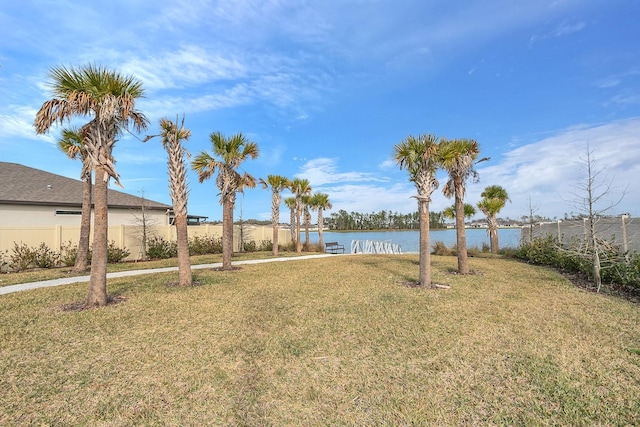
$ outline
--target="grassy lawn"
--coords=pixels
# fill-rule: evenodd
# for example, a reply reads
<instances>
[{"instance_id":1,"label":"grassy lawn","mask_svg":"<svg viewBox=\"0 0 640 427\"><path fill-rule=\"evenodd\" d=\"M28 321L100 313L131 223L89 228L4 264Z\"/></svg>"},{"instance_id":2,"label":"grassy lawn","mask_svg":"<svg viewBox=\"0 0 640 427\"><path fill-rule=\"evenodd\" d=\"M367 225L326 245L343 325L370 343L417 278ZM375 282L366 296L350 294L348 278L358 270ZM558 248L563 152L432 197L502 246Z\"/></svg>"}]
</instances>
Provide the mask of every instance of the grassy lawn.
<instances>
[{"instance_id":1,"label":"grassy lawn","mask_svg":"<svg viewBox=\"0 0 640 427\"><path fill-rule=\"evenodd\" d=\"M177 278L177 272L109 280L109 292L123 302L88 311L63 311L60 307L85 298L86 283L22 292L0 296L0 425L229 425L246 426L500 425L632 425L638 422L640 390L640 309L630 302L577 289L554 271L505 259L469 259L476 275L455 275L455 257L433 257L434 281L451 285L451 289L434 291L402 286L403 282L418 278L417 255L389 256L362 255L250 265L228 272L197 270L193 276L203 285L186 289L165 286Z\"/></svg>"}]
</instances>

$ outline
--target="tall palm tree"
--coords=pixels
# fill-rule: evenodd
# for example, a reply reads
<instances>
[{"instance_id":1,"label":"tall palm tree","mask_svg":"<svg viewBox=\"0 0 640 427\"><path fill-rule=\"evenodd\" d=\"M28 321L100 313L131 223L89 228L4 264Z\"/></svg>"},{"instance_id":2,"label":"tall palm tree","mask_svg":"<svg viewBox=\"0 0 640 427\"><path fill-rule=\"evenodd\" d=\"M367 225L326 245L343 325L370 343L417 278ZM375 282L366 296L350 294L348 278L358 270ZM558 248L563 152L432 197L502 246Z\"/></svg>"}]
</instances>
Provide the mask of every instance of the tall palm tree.
<instances>
[{"instance_id":1,"label":"tall palm tree","mask_svg":"<svg viewBox=\"0 0 640 427\"><path fill-rule=\"evenodd\" d=\"M464 199L466 188L466 182L471 176L476 183L478 179L478 174L473 168L480 151L478 143L474 140L468 139L456 139L454 140L444 140L441 142L438 154L440 166L447 171L449 178L443 189L444 195L449 198L454 196L455 200L457 246L458 274L469 274L464 217ZM483 161L488 159L480 159Z\"/></svg>"},{"instance_id":2,"label":"tall palm tree","mask_svg":"<svg viewBox=\"0 0 640 427\"><path fill-rule=\"evenodd\" d=\"M291 184L290 189L292 193L294 193L296 201L296 252L301 253L302 251L302 245L300 236L301 230L301 217L304 207L303 200L303 196L310 194L312 189L308 180L300 178L294 178Z\"/></svg>"},{"instance_id":3,"label":"tall palm tree","mask_svg":"<svg viewBox=\"0 0 640 427\"><path fill-rule=\"evenodd\" d=\"M83 189L80 228L80 232L73 272L82 272L86 270L88 266L88 257L90 245L91 214L92 192L92 165L91 160L83 143L82 131L75 128L67 128L62 130L61 136L58 142L58 148L66 154L70 159L80 159L82 163L81 178L83 182Z\"/></svg>"},{"instance_id":4,"label":"tall palm tree","mask_svg":"<svg viewBox=\"0 0 640 427\"><path fill-rule=\"evenodd\" d=\"M319 244L320 250L323 251L324 249L323 234L323 229L324 225L323 220L323 211L326 209L331 209L332 205L330 202L328 194L319 192L313 194L310 201L310 205L313 210L318 212L317 217L317 221Z\"/></svg>"},{"instance_id":5,"label":"tall palm tree","mask_svg":"<svg viewBox=\"0 0 640 427\"><path fill-rule=\"evenodd\" d=\"M223 207L223 269L228 270L232 268L231 261L233 250L233 214L237 192L243 192L245 187L254 188L256 184L255 178L248 173L240 174L237 170L243 162L249 158L256 159L260 153L257 144L248 140L241 132L228 138L219 132L210 133L210 140L212 144L213 154L202 151L192 162L192 169L198 173L200 183L209 178L217 171L216 185L220 191L220 202Z\"/></svg>"},{"instance_id":6,"label":"tall palm tree","mask_svg":"<svg viewBox=\"0 0 640 427\"><path fill-rule=\"evenodd\" d=\"M190 261L187 222L187 207L188 195L186 171L184 156L190 154L183 148L182 141L188 140L192 132L184 127L184 117L179 128L177 122L177 117L175 123L166 118L161 118L160 123L162 143L168 154L168 166L171 198L175 217L174 222L176 227L179 286L192 286L192 275Z\"/></svg>"},{"instance_id":7,"label":"tall palm tree","mask_svg":"<svg viewBox=\"0 0 640 427\"><path fill-rule=\"evenodd\" d=\"M290 209L290 226L291 242L295 245L297 245L297 240L299 236L296 237L296 197L289 197L284 200L285 205Z\"/></svg>"},{"instance_id":8,"label":"tall palm tree","mask_svg":"<svg viewBox=\"0 0 640 427\"><path fill-rule=\"evenodd\" d=\"M507 191L501 185L491 185L486 187L481 194L482 200L477 203L478 208L487 216L488 226L488 231L490 239L491 253L497 253L499 249L498 232L497 215L509 199Z\"/></svg>"},{"instance_id":9,"label":"tall palm tree","mask_svg":"<svg viewBox=\"0 0 640 427\"><path fill-rule=\"evenodd\" d=\"M431 134L423 134L416 137L410 136L400 143L394 146L394 159L401 169L406 169L409 174L409 180L415 184L417 194L420 229L419 256L420 260L419 285L427 287L435 288L431 280L430 257L430 241L429 232L430 224L429 207L432 192L436 190L439 184L435 174L438 166L436 154L441 142L439 138Z\"/></svg>"},{"instance_id":10,"label":"tall palm tree","mask_svg":"<svg viewBox=\"0 0 640 427\"><path fill-rule=\"evenodd\" d=\"M115 161L112 155L112 150L121 131L131 125L138 132L146 128L148 121L144 115L136 109L135 101L144 95L142 83L132 76L126 76L99 66L87 65L77 69L61 67L50 69L50 85L53 97L42 105L36 116L34 126L38 134L46 133L54 123L61 123L75 116L91 116L92 120L83 127L83 142L91 160L94 173L94 236L89 289L86 302L86 306L102 306L107 304L106 276L108 249L108 213L107 196L109 179L113 178L115 183L119 185L119 176L115 169Z\"/></svg>"},{"instance_id":11,"label":"tall palm tree","mask_svg":"<svg viewBox=\"0 0 640 427\"><path fill-rule=\"evenodd\" d=\"M265 189L271 187L272 193L272 201L271 218L273 231L272 244L272 256L278 256L278 237L279 215L281 200L282 199L281 192L289 187L290 183L289 179L283 176L277 175L268 175L266 181L260 177L259 182Z\"/></svg>"}]
</instances>

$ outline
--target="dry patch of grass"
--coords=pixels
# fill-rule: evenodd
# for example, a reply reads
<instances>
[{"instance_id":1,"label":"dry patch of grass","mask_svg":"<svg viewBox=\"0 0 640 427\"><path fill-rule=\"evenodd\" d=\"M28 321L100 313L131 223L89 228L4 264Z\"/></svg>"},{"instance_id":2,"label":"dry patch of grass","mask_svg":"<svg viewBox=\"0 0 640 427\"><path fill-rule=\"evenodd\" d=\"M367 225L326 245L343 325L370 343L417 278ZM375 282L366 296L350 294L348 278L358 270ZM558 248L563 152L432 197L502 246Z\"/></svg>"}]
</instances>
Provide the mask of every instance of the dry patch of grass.
<instances>
[{"instance_id":1,"label":"dry patch of grass","mask_svg":"<svg viewBox=\"0 0 640 427\"><path fill-rule=\"evenodd\" d=\"M433 257L433 281L450 285L449 290L428 290L401 285L417 278L416 256L352 256L243 266L237 271L195 271L195 279L203 285L190 288L168 287L178 273L134 277L109 281L110 294L123 302L96 310L62 311L58 308L84 297L86 284L44 289L1 296L0 322L0 425L398 425L514 424L519 425L630 425L637 422L640 380L640 318L638 307L622 300L581 291L551 270L500 259L471 259L471 268L480 274L460 276L451 274L456 258Z\"/></svg>"}]
</instances>

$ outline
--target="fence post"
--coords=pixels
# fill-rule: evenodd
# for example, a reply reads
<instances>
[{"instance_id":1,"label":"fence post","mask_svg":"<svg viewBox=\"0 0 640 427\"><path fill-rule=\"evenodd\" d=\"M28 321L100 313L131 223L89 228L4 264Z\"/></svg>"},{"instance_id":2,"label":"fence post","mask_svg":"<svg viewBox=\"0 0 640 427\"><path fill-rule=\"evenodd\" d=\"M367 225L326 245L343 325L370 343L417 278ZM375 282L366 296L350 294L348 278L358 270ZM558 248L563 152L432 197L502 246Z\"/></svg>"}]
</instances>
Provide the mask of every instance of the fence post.
<instances>
[{"instance_id":1,"label":"fence post","mask_svg":"<svg viewBox=\"0 0 640 427\"><path fill-rule=\"evenodd\" d=\"M622 214L621 217L622 224L623 244L625 255L627 262L629 261L628 246L628 242L626 224L626 219L630 218L629 217L629 214Z\"/></svg>"},{"instance_id":2,"label":"fence post","mask_svg":"<svg viewBox=\"0 0 640 427\"><path fill-rule=\"evenodd\" d=\"M55 225L54 230L54 246L52 249L58 252L62 251L61 250L62 236L62 226L60 225Z\"/></svg>"},{"instance_id":3,"label":"fence post","mask_svg":"<svg viewBox=\"0 0 640 427\"><path fill-rule=\"evenodd\" d=\"M558 220L557 223L557 235L558 241L560 246L562 246L562 241L561 226L562 220Z\"/></svg>"}]
</instances>

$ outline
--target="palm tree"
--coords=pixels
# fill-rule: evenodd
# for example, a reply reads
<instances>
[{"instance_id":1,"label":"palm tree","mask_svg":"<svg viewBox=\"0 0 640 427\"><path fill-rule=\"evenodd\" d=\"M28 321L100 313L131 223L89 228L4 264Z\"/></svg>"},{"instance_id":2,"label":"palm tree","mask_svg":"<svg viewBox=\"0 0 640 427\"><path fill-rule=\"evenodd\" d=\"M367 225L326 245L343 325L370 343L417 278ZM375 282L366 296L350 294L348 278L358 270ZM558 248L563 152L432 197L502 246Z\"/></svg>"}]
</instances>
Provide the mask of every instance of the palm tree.
<instances>
[{"instance_id":1,"label":"palm tree","mask_svg":"<svg viewBox=\"0 0 640 427\"><path fill-rule=\"evenodd\" d=\"M437 137L431 134L423 134L416 137L410 136L400 143L394 146L394 159L401 169L406 169L409 174L409 180L415 184L417 194L420 229L420 245L419 253L420 261L419 284L426 287L435 288L431 280L430 257L430 242L429 231L430 225L429 206L432 192L436 190L439 184L436 178L437 162L436 153L441 142Z\"/></svg>"},{"instance_id":2,"label":"palm tree","mask_svg":"<svg viewBox=\"0 0 640 427\"><path fill-rule=\"evenodd\" d=\"M178 129L177 118L175 123L164 117L160 121L162 144L168 154L168 166L170 186L170 193L175 217L174 222L176 227L179 286L192 286L192 276L189 253L189 246L187 224L187 206L188 196L186 170L184 155L188 155L181 142L189 139L191 134L189 129L184 128L184 117Z\"/></svg>"},{"instance_id":3,"label":"palm tree","mask_svg":"<svg viewBox=\"0 0 640 427\"><path fill-rule=\"evenodd\" d=\"M82 131L76 128L62 129L61 137L58 141L58 148L66 154L70 159L80 159L82 163L81 178L83 182L83 189L80 228L80 232L73 272L84 272L88 266L88 257L90 245L91 215L92 191L92 165L91 160L87 153L86 147L83 144Z\"/></svg>"},{"instance_id":4,"label":"palm tree","mask_svg":"<svg viewBox=\"0 0 640 427\"><path fill-rule=\"evenodd\" d=\"M266 181L260 177L259 182L265 189L271 186L272 192L272 203L271 218L273 231L272 244L272 256L278 256L278 237L279 215L281 200L282 199L281 192L285 189L289 188L290 182L288 178L278 175L268 175Z\"/></svg>"},{"instance_id":5,"label":"palm tree","mask_svg":"<svg viewBox=\"0 0 640 427\"><path fill-rule=\"evenodd\" d=\"M467 139L458 139L454 140L442 140L438 153L439 163L448 173L449 179L443 189L444 195L449 198L454 196L455 200L457 245L458 274L469 274L464 217L464 198L467 178L472 177L476 182L478 179L478 174L473 168L476 159L479 153L479 145L475 140ZM483 161L488 159L480 159Z\"/></svg>"},{"instance_id":6,"label":"palm tree","mask_svg":"<svg viewBox=\"0 0 640 427\"><path fill-rule=\"evenodd\" d=\"M220 202L223 207L223 269L228 270L232 268L231 261L233 250L233 213L237 192L243 192L245 187L254 188L256 184L255 178L246 172L241 175L237 170L243 161L249 158L256 159L260 153L257 144L248 140L241 132L226 139L220 132L210 133L210 139L212 144L213 156L203 150L192 162L192 169L198 173L200 183L209 178L218 170L216 185L220 191Z\"/></svg>"},{"instance_id":7,"label":"palm tree","mask_svg":"<svg viewBox=\"0 0 640 427\"><path fill-rule=\"evenodd\" d=\"M301 217L303 209L303 196L311 194L311 187L309 181L306 179L299 178L295 178L291 183L290 189L292 193L294 193L296 201L296 252L301 254L302 250L302 245L300 237L301 229Z\"/></svg>"},{"instance_id":8,"label":"palm tree","mask_svg":"<svg viewBox=\"0 0 640 427\"><path fill-rule=\"evenodd\" d=\"M112 150L121 131L131 125L137 131L145 129L148 123L146 117L135 108L135 101L144 95L142 83L132 76L126 76L99 66L89 65L77 69L61 67L50 69L50 85L53 95L52 99L45 102L37 113L34 126L38 134L46 133L54 123L61 123L75 116L93 116L92 120L83 127L83 142L91 161L94 174L94 233L90 280L86 306L102 306L107 304L106 278L108 247L108 214L107 195L109 179L113 177L115 184L120 185L119 176L115 169L115 161L112 155Z\"/></svg>"},{"instance_id":9,"label":"palm tree","mask_svg":"<svg viewBox=\"0 0 640 427\"><path fill-rule=\"evenodd\" d=\"M475 208L472 204L464 203L464 215L465 219L469 219L477 213ZM455 205L451 205L453 206L449 206L442 211L442 215L447 218L452 220L456 218L456 214Z\"/></svg>"},{"instance_id":10,"label":"palm tree","mask_svg":"<svg viewBox=\"0 0 640 427\"><path fill-rule=\"evenodd\" d=\"M296 238L296 197L289 197L284 200L285 205L290 209L290 226L291 242L295 245L297 245L297 239L299 236Z\"/></svg>"},{"instance_id":11,"label":"palm tree","mask_svg":"<svg viewBox=\"0 0 640 427\"><path fill-rule=\"evenodd\" d=\"M488 231L490 239L491 253L497 253L499 249L497 215L509 199L507 191L502 186L496 185L490 185L492 186L487 186L481 194L482 200L477 203L478 208L487 216L488 226Z\"/></svg>"},{"instance_id":12,"label":"palm tree","mask_svg":"<svg viewBox=\"0 0 640 427\"><path fill-rule=\"evenodd\" d=\"M319 247L322 252L324 250L323 233L323 229L324 225L323 220L323 210L332 208L328 194L324 193L316 193L311 196L310 205L313 210L318 212L317 217L317 222L319 243Z\"/></svg>"}]
</instances>

